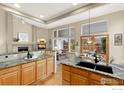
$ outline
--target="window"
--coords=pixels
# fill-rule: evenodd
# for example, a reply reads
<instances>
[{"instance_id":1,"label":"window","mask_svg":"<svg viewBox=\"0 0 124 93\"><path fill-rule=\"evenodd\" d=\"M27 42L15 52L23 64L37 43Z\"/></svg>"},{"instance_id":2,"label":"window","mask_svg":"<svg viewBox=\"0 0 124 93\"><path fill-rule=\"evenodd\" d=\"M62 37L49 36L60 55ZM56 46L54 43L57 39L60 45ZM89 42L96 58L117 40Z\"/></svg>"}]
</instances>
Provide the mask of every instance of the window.
<instances>
[{"instance_id":1,"label":"window","mask_svg":"<svg viewBox=\"0 0 124 93\"><path fill-rule=\"evenodd\" d=\"M58 37L67 38L68 38L69 34L69 32L68 28L63 28L65 29L59 29L58 32Z\"/></svg>"},{"instance_id":2,"label":"window","mask_svg":"<svg viewBox=\"0 0 124 93\"><path fill-rule=\"evenodd\" d=\"M57 36L57 31L54 31L54 38L58 37Z\"/></svg>"},{"instance_id":3,"label":"window","mask_svg":"<svg viewBox=\"0 0 124 93\"><path fill-rule=\"evenodd\" d=\"M56 46L57 50L64 50L74 52L75 50L75 28L70 27L69 29L67 28L65 28L59 29L53 32L54 37L53 42L53 48L54 50Z\"/></svg>"},{"instance_id":4,"label":"window","mask_svg":"<svg viewBox=\"0 0 124 93\"><path fill-rule=\"evenodd\" d=\"M95 34L106 33L107 31L107 22L105 21L101 22L91 23L90 26L90 34ZM85 24L83 25L82 23L81 29L81 33L82 35L86 35L89 34L89 24Z\"/></svg>"},{"instance_id":5,"label":"window","mask_svg":"<svg viewBox=\"0 0 124 93\"><path fill-rule=\"evenodd\" d=\"M75 46L76 40L75 42L76 36L75 28L70 28L69 33L70 40L69 38L70 42L69 44L70 48L69 51L72 52L76 51L75 50Z\"/></svg>"}]
</instances>

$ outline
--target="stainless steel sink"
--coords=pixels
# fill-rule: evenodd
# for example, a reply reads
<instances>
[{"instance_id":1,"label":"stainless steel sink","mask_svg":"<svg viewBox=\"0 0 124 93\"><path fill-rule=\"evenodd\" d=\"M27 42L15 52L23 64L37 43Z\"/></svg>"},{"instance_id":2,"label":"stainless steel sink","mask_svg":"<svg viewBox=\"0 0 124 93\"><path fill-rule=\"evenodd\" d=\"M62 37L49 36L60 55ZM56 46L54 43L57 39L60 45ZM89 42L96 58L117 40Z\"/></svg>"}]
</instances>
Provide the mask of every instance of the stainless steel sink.
<instances>
[{"instance_id":1,"label":"stainless steel sink","mask_svg":"<svg viewBox=\"0 0 124 93\"><path fill-rule=\"evenodd\" d=\"M39 57L35 56L32 56L32 58L29 58L25 57L24 60L33 60Z\"/></svg>"}]
</instances>

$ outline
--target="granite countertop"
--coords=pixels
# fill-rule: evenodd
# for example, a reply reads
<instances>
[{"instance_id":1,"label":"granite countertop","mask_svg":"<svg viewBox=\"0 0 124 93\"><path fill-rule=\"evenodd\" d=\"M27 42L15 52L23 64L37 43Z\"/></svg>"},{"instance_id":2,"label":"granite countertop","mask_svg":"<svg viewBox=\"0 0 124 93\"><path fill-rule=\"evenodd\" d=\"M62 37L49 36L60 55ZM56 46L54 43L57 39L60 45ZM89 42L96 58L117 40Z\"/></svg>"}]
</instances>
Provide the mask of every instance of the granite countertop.
<instances>
[{"instance_id":1,"label":"granite countertop","mask_svg":"<svg viewBox=\"0 0 124 93\"><path fill-rule=\"evenodd\" d=\"M73 58L71 59L66 59L60 62L62 64L63 64L77 68L83 69L97 73L109 76L120 79L123 79L124 81L124 68L118 67L118 66L114 64L110 64L109 66L111 66L113 71L113 74L108 73L100 71L93 69L88 68L76 65L79 61L80 63L80 58Z\"/></svg>"},{"instance_id":2,"label":"granite countertop","mask_svg":"<svg viewBox=\"0 0 124 93\"><path fill-rule=\"evenodd\" d=\"M42 60L53 56L50 55L46 55L48 56L40 56L34 59L27 59L21 58L23 59L17 59L8 61L0 62L0 69L4 69L10 67L19 65L28 63L41 60Z\"/></svg>"}]
</instances>

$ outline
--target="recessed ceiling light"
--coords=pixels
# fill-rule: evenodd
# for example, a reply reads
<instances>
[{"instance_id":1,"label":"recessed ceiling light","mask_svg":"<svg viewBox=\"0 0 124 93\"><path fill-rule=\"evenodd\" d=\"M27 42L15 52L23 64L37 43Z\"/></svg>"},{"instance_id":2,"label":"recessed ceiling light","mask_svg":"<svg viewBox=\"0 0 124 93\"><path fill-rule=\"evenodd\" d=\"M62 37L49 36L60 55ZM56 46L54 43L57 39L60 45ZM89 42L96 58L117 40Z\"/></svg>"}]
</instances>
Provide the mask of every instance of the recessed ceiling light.
<instances>
[{"instance_id":1,"label":"recessed ceiling light","mask_svg":"<svg viewBox=\"0 0 124 93\"><path fill-rule=\"evenodd\" d=\"M41 15L40 14L40 18L43 18L45 16Z\"/></svg>"},{"instance_id":2,"label":"recessed ceiling light","mask_svg":"<svg viewBox=\"0 0 124 93\"><path fill-rule=\"evenodd\" d=\"M14 5L15 7L20 8L20 5L16 3Z\"/></svg>"},{"instance_id":3,"label":"recessed ceiling light","mask_svg":"<svg viewBox=\"0 0 124 93\"><path fill-rule=\"evenodd\" d=\"M73 3L73 5L78 5L78 3Z\"/></svg>"}]
</instances>

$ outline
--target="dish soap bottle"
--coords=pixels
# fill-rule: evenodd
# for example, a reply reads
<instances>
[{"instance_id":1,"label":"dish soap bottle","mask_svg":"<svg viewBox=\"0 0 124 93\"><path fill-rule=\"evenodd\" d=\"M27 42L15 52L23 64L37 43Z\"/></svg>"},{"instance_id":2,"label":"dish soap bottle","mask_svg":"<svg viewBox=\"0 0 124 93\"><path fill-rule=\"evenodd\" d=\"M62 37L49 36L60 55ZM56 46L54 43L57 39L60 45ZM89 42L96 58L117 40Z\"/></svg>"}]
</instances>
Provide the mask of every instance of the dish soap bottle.
<instances>
[{"instance_id":1,"label":"dish soap bottle","mask_svg":"<svg viewBox=\"0 0 124 93\"><path fill-rule=\"evenodd\" d=\"M28 60L30 57L30 52L28 51L27 56Z\"/></svg>"}]
</instances>

